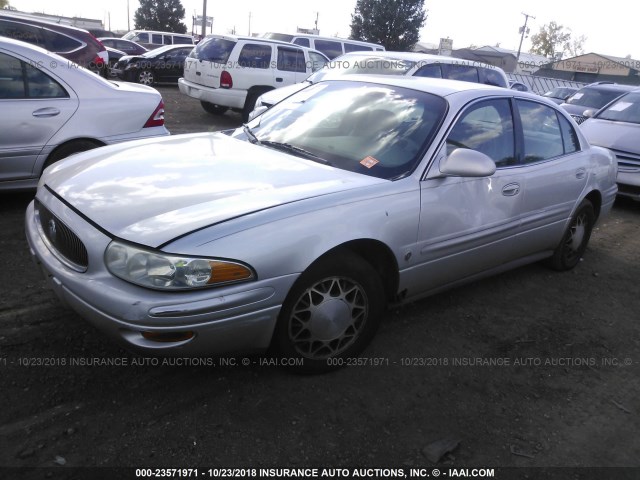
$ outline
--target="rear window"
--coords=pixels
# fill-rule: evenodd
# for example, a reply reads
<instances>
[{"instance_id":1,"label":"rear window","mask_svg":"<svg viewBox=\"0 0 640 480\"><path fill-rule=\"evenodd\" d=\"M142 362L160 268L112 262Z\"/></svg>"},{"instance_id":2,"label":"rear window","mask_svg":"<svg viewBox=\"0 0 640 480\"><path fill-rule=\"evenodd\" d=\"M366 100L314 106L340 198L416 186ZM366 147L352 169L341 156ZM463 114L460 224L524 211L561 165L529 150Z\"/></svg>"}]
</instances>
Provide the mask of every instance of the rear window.
<instances>
[{"instance_id":1,"label":"rear window","mask_svg":"<svg viewBox=\"0 0 640 480\"><path fill-rule=\"evenodd\" d=\"M599 109L623 94L625 92L585 87L580 90L567 100L568 104L583 106L585 107Z\"/></svg>"},{"instance_id":2,"label":"rear window","mask_svg":"<svg viewBox=\"0 0 640 480\"><path fill-rule=\"evenodd\" d=\"M204 61L208 61L216 63L226 63L236 43L236 42L229 40L213 37L207 37L198 44L189 56Z\"/></svg>"},{"instance_id":3,"label":"rear window","mask_svg":"<svg viewBox=\"0 0 640 480\"><path fill-rule=\"evenodd\" d=\"M0 20L0 35L44 47L43 41L41 34L42 29L33 26L11 21Z\"/></svg>"}]
</instances>

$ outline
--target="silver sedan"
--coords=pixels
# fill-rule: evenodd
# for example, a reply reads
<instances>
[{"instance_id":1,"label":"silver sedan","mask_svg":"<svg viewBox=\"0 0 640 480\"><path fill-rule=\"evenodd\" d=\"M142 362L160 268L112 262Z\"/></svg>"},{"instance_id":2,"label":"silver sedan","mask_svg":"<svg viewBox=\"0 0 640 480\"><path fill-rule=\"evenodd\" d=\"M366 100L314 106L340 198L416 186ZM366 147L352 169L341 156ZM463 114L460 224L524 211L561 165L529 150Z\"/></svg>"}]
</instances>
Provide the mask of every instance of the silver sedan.
<instances>
[{"instance_id":1,"label":"silver sedan","mask_svg":"<svg viewBox=\"0 0 640 480\"><path fill-rule=\"evenodd\" d=\"M32 253L59 297L90 322L130 349L147 354L182 355L221 355L272 350L287 358L298 358L306 371L323 371L359 354L372 338L387 306L405 302L540 259L559 271L575 267L584 253L595 221L610 211L617 191L615 157L606 149L590 146L567 113L537 95L469 83L420 78L357 76L319 82L283 101L248 124L232 132L193 134L106 147L69 158L46 171L26 215L27 234Z\"/></svg>"},{"instance_id":2,"label":"silver sedan","mask_svg":"<svg viewBox=\"0 0 640 480\"><path fill-rule=\"evenodd\" d=\"M0 148L0 190L35 189L42 171L59 160L75 153L110 144L149 137L170 135L164 124L164 105L161 95L153 88L125 83L110 82L66 59L33 45L0 36Z\"/></svg>"}]
</instances>

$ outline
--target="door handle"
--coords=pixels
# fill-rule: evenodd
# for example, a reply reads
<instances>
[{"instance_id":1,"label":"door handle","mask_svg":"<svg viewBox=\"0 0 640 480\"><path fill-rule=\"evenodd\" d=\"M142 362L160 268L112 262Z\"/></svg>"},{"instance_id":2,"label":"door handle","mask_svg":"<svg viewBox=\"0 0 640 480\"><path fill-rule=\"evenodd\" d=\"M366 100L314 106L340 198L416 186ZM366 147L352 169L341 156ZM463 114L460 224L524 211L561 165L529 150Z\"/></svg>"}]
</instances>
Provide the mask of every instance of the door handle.
<instances>
[{"instance_id":1,"label":"door handle","mask_svg":"<svg viewBox=\"0 0 640 480\"><path fill-rule=\"evenodd\" d=\"M502 192L503 196L514 196L518 194L520 190L520 185L517 183L512 183L503 187Z\"/></svg>"},{"instance_id":2,"label":"door handle","mask_svg":"<svg viewBox=\"0 0 640 480\"><path fill-rule=\"evenodd\" d=\"M584 168L579 168L576 172L576 177L577 179L581 179L585 178L586 174L586 169Z\"/></svg>"},{"instance_id":3,"label":"door handle","mask_svg":"<svg viewBox=\"0 0 640 480\"><path fill-rule=\"evenodd\" d=\"M60 114L60 110L56 108L52 107L45 107L47 108L38 109L31 114L35 117L43 118L56 116Z\"/></svg>"},{"instance_id":4,"label":"door handle","mask_svg":"<svg viewBox=\"0 0 640 480\"><path fill-rule=\"evenodd\" d=\"M284 79L280 77L276 77L275 80L277 82L282 82L283 80Z\"/></svg>"}]
</instances>

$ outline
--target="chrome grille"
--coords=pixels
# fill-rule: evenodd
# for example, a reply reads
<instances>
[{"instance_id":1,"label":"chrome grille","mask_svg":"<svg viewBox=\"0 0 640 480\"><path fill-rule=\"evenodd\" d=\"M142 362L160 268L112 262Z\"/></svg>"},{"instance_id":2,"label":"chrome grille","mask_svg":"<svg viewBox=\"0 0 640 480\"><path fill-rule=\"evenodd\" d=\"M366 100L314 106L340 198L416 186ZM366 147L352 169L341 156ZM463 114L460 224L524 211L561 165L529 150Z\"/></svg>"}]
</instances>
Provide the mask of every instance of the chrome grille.
<instances>
[{"instance_id":1,"label":"chrome grille","mask_svg":"<svg viewBox=\"0 0 640 480\"><path fill-rule=\"evenodd\" d=\"M36 207L37 219L42 233L48 242L49 246L54 249L57 254L71 267L77 270L84 271L88 265L88 254L86 248L82 242L73 231L47 209L40 202L36 201L35 206Z\"/></svg>"},{"instance_id":2,"label":"chrome grille","mask_svg":"<svg viewBox=\"0 0 640 480\"><path fill-rule=\"evenodd\" d=\"M635 154L630 152L626 152L613 149L611 149L617 157L618 164L619 166L636 168L640 168L640 154Z\"/></svg>"}]
</instances>

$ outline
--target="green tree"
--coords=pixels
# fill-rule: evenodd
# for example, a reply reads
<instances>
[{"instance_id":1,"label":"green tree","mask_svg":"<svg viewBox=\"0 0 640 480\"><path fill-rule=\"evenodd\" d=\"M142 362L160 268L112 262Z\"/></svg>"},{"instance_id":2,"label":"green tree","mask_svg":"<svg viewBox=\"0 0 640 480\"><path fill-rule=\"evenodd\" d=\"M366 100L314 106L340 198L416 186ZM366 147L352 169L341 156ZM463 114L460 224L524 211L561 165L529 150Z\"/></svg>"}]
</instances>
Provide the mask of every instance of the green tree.
<instances>
[{"instance_id":1,"label":"green tree","mask_svg":"<svg viewBox=\"0 0 640 480\"><path fill-rule=\"evenodd\" d=\"M9 5L9 4L8 0L0 0L0 9L2 9L7 6Z\"/></svg>"},{"instance_id":2,"label":"green tree","mask_svg":"<svg viewBox=\"0 0 640 480\"><path fill-rule=\"evenodd\" d=\"M566 55L576 56L583 53L583 46L587 37L583 36L573 39L571 30L567 29L553 21L548 24L543 26L538 33L531 37L532 45L530 52L548 57L553 57L559 54L563 57Z\"/></svg>"},{"instance_id":3,"label":"green tree","mask_svg":"<svg viewBox=\"0 0 640 480\"><path fill-rule=\"evenodd\" d=\"M135 28L140 29L164 31L179 33L186 33L187 29L186 25L181 22L185 15L185 10L180 0L139 0L140 6L134 14Z\"/></svg>"},{"instance_id":4,"label":"green tree","mask_svg":"<svg viewBox=\"0 0 640 480\"><path fill-rule=\"evenodd\" d=\"M354 12L351 16L351 39L365 41L382 44L387 50L396 51L411 50L419 39L419 30L425 23L427 15L424 6L424 0L357 0Z\"/></svg>"}]
</instances>

